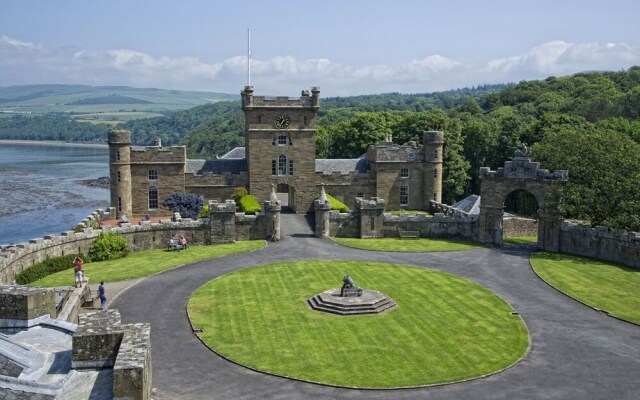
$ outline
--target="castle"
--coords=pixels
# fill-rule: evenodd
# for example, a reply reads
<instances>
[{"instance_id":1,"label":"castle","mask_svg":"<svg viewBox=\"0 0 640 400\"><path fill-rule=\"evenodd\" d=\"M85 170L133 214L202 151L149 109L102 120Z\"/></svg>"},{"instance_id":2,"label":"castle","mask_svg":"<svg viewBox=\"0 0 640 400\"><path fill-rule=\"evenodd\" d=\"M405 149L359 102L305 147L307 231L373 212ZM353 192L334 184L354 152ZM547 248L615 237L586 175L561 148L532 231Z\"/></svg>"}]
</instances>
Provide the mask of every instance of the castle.
<instances>
[{"instance_id":1,"label":"castle","mask_svg":"<svg viewBox=\"0 0 640 400\"><path fill-rule=\"evenodd\" d=\"M238 147L214 160L187 160L185 146L162 147L159 142L157 146L141 147L131 145L131 134L127 131L111 131L108 138L109 152L111 204L117 211L117 216L148 215L166 215L170 212L161 206L164 199L174 192L185 192L198 194L209 200L223 201L232 197L234 188L243 186L259 200L267 199L273 184L279 193L287 193L289 207L296 213L313 212L313 202L323 185L328 193L353 208L356 198L380 197L386 199L386 208L390 210L404 209L427 210L431 200L441 202L444 134L439 131L424 132L422 145L412 142L402 145L394 144L390 136L382 143L370 145L365 154L356 159L315 159L317 115L320 105L320 89L303 90L300 98L253 96L253 86L246 86L241 93L242 107L245 114L245 147Z\"/></svg>"}]
</instances>

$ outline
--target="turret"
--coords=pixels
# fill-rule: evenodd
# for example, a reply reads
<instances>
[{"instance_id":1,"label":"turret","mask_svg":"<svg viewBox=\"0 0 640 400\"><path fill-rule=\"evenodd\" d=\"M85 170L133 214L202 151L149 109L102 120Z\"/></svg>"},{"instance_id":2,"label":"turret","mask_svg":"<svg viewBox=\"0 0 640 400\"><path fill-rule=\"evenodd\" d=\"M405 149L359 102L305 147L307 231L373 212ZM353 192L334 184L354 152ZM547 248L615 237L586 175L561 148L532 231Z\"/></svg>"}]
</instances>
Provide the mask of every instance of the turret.
<instances>
[{"instance_id":1,"label":"turret","mask_svg":"<svg viewBox=\"0 0 640 400\"><path fill-rule=\"evenodd\" d=\"M425 131L423 134L423 142L425 154L424 160L424 204L428 205L430 200L442 202L442 176L443 156L444 132L440 131Z\"/></svg>"},{"instance_id":2,"label":"turret","mask_svg":"<svg viewBox=\"0 0 640 400\"><path fill-rule=\"evenodd\" d=\"M131 136L129 131L125 130L110 130L108 133L109 157L110 184L111 206L115 208L118 218L124 215L130 217L132 213L131 174L130 154L131 156Z\"/></svg>"}]
</instances>

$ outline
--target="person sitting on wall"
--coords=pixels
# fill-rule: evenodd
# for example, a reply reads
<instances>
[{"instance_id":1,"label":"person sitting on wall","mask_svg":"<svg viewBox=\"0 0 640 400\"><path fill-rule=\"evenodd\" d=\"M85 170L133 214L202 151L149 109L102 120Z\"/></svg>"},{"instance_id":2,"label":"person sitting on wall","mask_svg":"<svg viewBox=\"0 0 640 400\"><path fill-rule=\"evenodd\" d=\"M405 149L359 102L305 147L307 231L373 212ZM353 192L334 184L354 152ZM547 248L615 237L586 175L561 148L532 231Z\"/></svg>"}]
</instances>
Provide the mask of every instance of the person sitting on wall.
<instances>
[{"instance_id":1,"label":"person sitting on wall","mask_svg":"<svg viewBox=\"0 0 640 400\"><path fill-rule=\"evenodd\" d=\"M182 235L178 241L178 244L184 249L186 250L188 246L186 238L183 236Z\"/></svg>"}]
</instances>

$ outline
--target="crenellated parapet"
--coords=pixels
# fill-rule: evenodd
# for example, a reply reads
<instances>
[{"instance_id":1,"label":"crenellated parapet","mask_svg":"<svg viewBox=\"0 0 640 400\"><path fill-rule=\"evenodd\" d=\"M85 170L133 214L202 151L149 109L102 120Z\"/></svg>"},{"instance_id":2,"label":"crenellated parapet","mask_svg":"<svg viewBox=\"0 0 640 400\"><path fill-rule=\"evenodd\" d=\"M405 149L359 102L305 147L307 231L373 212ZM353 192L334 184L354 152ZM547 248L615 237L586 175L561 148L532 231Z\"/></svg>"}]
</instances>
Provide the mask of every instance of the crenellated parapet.
<instances>
[{"instance_id":1,"label":"crenellated parapet","mask_svg":"<svg viewBox=\"0 0 640 400\"><path fill-rule=\"evenodd\" d=\"M262 96L253 96L253 86L246 86L244 90L241 92L242 100L242 106L245 111L255 107L280 109L297 108L303 107L306 108L319 108L319 101L320 87L312 87L311 93L307 90L303 90L300 98L292 98L285 96L272 97Z\"/></svg>"},{"instance_id":2,"label":"crenellated parapet","mask_svg":"<svg viewBox=\"0 0 640 400\"><path fill-rule=\"evenodd\" d=\"M494 171L487 167L481 167L479 175L481 179L503 178L514 179L535 179L561 181L568 181L568 171L564 170L559 170L552 172L546 169L540 169L540 162L533 162L530 157L522 156L517 156L511 161L506 161L504 166Z\"/></svg>"}]
</instances>

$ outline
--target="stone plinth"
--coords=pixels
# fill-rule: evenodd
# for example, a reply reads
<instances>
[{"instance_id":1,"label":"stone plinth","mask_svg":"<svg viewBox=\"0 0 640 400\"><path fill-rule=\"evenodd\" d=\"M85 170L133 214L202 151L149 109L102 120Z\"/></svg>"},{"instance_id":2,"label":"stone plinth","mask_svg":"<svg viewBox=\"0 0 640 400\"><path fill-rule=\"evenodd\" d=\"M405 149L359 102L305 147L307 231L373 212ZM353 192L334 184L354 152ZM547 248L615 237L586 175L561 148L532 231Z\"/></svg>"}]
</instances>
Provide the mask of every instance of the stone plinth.
<instances>
[{"instance_id":1,"label":"stone plinth","mask_svg":"<svg viewBox=\"0 0 640 400\"><path fill-rule=\"evenodd\" d=\"M321 293L308 299L306 302L309 308L313 310L345 316L379 314L389 311L397 306L394 300L379 291L366 289L362 289L362 295L353 297L343 297L340 295L341 289L335 288Z\"/></svg>"},{"instance_id":2,"label":"stone plinth","mask_svg":"<svg viewBox=\"0 0 640 400\"><path fill-rule=\"evenodd\" d=\"M87 368L97 368L110 367L114 366L117 354L124 335L124 330L121 324L120 313L116 310L108 310L94 313L84 314L79 315L79 321L78 328L75 332L72 339L72 368L76 369Z\"/></svg>"},{"instance_id":3,"label":"stone plinth","mask_svg":"<svg viewBox=\"0 0 640 400\"><path fill-rule=\"evenodd\" d=\"M13 285L0 286L0 328L27 328L39 324L42 318L56 318L56 309L55 307L56 295L53 289Z\"/></svg>"},{"instance_id":4,"label":"stone plinth","mask_svg":"<svg viewBox=\"0 0 640 400\"><path fill-rule=\"evenodd\" d=\"M126 325L127 329L124 334L113 371L113 399L127 399L142 400L150 398L152 389L151 346L150 324L146 323L140 323L136 324Z\"/></svg>"}]
</instances>

